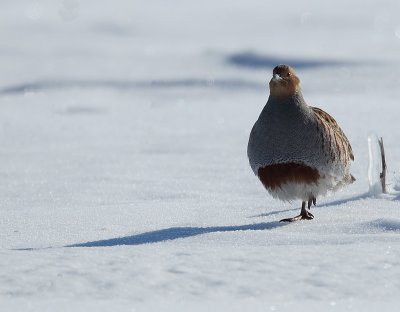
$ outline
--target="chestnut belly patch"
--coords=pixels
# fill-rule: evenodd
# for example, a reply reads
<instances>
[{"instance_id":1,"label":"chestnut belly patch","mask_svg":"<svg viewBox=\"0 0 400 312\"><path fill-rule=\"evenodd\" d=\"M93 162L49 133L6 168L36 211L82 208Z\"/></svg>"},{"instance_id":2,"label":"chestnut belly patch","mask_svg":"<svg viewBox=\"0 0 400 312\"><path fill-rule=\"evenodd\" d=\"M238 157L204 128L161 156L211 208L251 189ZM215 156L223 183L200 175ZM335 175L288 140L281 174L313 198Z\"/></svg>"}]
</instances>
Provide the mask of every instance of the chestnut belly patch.
<instances>
[{"instance_id":1,"label":"chestnut belly patch","mask_svg":"<svg viewBox=\"0 0 400 312\"><path fill-rule=\"evenodd\" d=\"M272 190L278 187L280 187L284 184L290 182L309 184L317 183L320 177L320 175L317 169L298 163L289 162L287 163L275 164L262 167L258 169L258 176L261 181L265 187Z\"/></svg>"}]
</instances>

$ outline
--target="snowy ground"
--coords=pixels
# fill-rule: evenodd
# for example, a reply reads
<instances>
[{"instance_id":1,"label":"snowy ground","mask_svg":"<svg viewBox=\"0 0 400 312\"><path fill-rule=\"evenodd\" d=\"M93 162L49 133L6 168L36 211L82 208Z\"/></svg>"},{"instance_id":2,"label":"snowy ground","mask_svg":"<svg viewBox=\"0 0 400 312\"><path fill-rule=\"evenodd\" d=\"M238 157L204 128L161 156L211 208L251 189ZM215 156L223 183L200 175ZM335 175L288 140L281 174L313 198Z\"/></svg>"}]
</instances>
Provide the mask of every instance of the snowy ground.
<instances>
[{"instance_id":1,"label":"snowy ground","mask_svg":"<svg viewBox=\"0 0 400 312\"><path fill-rule=\"evenodd\" d=\"M0 20L0 311L146 311L209 310L244 311L397 311L400 305L400 135L399 129L400 69L400 3L396 0L385 3L360 1L298 1L289 5L286 1L168 1L19 1L3 0ZM298 214L300 203L282 203L271 198L253 175L246 157L248 133L267 99L267 83L274 65L285 62L293 65L301 78L305 99L329 112L337 119L352 143L356 159L352 170L357 182L331 197L319 199L314 221L283 225L277 220ZM390 195L368 197L368 135L373 132L384 138L389 170Z\"/></svg>"}]
</instances>

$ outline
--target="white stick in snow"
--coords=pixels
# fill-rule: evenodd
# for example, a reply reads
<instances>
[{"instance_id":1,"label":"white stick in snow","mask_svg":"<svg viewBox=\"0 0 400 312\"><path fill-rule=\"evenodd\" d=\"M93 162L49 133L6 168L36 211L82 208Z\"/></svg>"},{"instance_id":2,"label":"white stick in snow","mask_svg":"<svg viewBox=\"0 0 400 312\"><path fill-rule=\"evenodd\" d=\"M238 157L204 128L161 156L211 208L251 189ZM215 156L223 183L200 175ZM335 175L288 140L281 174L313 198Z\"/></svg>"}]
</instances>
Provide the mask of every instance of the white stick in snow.
<instances>
[{"instance_id":1,"label":"white stick in snow","mask_svg":"<svg viewBox=\"0 0 400 312\"><path fill-rule=\"evenodd\" d=\"M368 137L369 159L368 172L369 190L369 194L373 196L383 193L386 193L386 166L385 157L382 137L379 141L376 134L370 134Z\"/></svg>"}]
</instances>

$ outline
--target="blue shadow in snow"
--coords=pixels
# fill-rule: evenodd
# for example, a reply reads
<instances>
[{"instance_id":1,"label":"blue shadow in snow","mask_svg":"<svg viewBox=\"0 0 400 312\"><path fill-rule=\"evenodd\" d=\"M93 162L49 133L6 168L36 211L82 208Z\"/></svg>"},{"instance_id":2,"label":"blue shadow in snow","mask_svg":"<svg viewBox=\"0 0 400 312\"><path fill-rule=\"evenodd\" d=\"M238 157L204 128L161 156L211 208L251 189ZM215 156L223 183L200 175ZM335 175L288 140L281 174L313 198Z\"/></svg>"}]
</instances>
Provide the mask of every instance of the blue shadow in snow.
<instances>
[{"instance_id":1,"label":"blue shadow in snow","mask_svg":"<svg viewBox=\"0 0 400 312\"><path fill-rule=\"evenodd\" d=\"M319 205L319 207L327 207L339 205L360 200L370 198L374 198L368 193L364 193L359 195L358 195L342 199Z\"/></svg>"},{"instance_id":2,"label":"blue shadow in snow","mask_svg":"<svg viewBox=\"0 0 400 312\"><path fill-rule=\"evenodd\" d=\"M335 206L343 204L360 200L370 198L374 198L368 193L364 193L359 195L358 195L333 201L331 202L320 204L316 203L318 204L316 206L312 206L311 210L326 207ZM295 208L291 209L288 209L276 211L268 212L256 215L251 216L248 218L267 217L279 214L286 212L293 211L297 211L301 209L299 208Z\"/></svg>"},{"instance_id":3,"label":"blue shadow in snow","mask_svg":"<svg viewBox=\"0 0 400 312\"><path fill-rule=\"evenodd\" d=\"M175 227L159 230L147 232L135 235L88 242L75 244L66 246L64 247L109 247L123 245L138 245L162 242L167 241L211 233L220 232L250 231L271 230L285 225L287 224L276 222L259 223L255 224L232 226L201 227Z\"/></svg>"},{"instance_id":4,"label":"blue shadow in snow","mask_svg":"<svg viewBox=\"0 0 400 312\"><path fill-rule=\"evenodd\" d=\"M320 60L288 58L282 57L264 56L257 54L253 52L242 52L240 53L235 53L227 56L226 60L228 64L233 65L240 67L244 67L252 69L270 69L274 67L279 64L287 64L297 69L309 69L317 67L328 66L349 65L351 64L343 62L328 60Z\"/></svg>"},{"instance_id":5,"label":"blue shadow in snow","mask_svg":"<svg viewBox=\"0 0 400 312\"><path fill-rule=\"evenodd\" d=\"M300 208L291 208L293 209L288 209L276 211L267 212L255 215L250 216L247 218L249 218L267 217L280 214L291 211L300 211Z\"/></svg>"},{"instance_id":6,"label":"blue shadow in snow","mask_svg":"<svg viewBox=\"0 0 400 312\"><path fill-rule=\"evenodd\" d=\"M47 80L19 84L6 87L0 89L0 94L5 94L9 95L14 94L22 94L26 92L33 92L72 89L110 89L123 91L127 91L141 89L163 89L186 88L213 88L234 90L239 89L262 89L264 85L259 83L248 80L240 79L219 79L211 80L186 78L188 79L175 80L173 79L141 81L117 80Z\"/></svg>"},{"instance_id":7,"label":"blue shadow in snow","mask_svg":"<svg viewBox=\"0 0 400 312\"><path fill-rule=\"evenodd\" d=\"M400 223L398 220L388 219L378 219L373 221L372 221L365 224L366 226L375 228L378 230L385 232L400 232Z\"/></svg>"}]
</instances>

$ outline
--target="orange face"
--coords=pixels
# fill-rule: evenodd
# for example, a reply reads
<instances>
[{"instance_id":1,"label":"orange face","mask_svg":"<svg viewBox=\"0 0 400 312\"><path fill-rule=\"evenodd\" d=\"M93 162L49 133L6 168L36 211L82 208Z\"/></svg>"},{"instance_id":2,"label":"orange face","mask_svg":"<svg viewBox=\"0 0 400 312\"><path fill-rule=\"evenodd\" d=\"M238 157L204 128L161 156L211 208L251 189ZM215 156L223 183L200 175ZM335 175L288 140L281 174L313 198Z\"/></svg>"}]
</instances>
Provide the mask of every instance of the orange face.
<instances>
[{"instance_id":1,"label":"orange face","mask_svg":"<svg viewBox=\"0 0 400 312\"><path fill-rule=\"evenodd\" d=\"M294 94L299 91L300 87L300 81L291 67L287 65L279 65L274 68L273 73L273 77L269 83L271 95L280 96L289 96Z\"/></svg>"}]
</instances>

